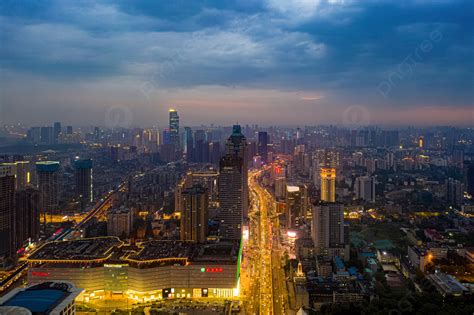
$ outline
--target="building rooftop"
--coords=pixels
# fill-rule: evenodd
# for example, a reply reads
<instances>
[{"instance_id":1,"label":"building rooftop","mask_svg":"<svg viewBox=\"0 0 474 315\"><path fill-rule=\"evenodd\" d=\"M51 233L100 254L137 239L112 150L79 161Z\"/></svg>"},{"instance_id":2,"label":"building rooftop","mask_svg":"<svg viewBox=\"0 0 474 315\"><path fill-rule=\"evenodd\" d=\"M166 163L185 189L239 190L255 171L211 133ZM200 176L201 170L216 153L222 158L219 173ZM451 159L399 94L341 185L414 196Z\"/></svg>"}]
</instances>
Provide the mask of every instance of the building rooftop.
<instances>
[{"instance_id":1,"label":"building rooftop","mask_svg":"<svg viewBox=\"0 0 474 315\"><path fill-rule=\"evenodd\" d=\"M461 295L469 290L461 284L461 283L452 276L447 274L441 273L436 273L428 276L428 279L433 282L439 292L444 296L449 295Z\"/></svg>"},{"instance_id":2,"label":"building rooftop","mask_svg":"<svg viewBox=\"0 0 474 315\"><path fill-rule=\"evenodd\" d=\"M29 257L28 261L44 261L48 260L53 261L65 261L69 262L78 261L104 260L109 256L114 246L120 246L124 243L119 238L115 237L99 237L97 238L89 238L70 241L51 242L46 244L40 248Z\"/></svg>"},{"instance_id":3,"label":"building rooftop","mask_svg":"<svg viewBox=\"0 0 474 315\"><path fill-rule=\"evenodd\" d=\"M40 162L37 162L36 164L36 168L38 172L54 172L58 170L60 166L60 162L56 161L44 161Z\"/></svg>"}]
</instances>

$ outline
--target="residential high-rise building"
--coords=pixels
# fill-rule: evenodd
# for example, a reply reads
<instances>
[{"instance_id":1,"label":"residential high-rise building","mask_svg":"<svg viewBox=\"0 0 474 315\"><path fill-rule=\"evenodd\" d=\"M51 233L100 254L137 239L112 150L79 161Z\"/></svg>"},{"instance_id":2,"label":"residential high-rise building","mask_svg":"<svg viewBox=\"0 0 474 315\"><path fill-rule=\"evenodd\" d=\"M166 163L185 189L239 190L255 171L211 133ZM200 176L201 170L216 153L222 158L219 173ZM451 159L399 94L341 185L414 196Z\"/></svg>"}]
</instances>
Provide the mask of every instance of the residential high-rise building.
<instances>
[{"instance_id":1,"label":"residential high-rise building","mask_svg":"<svg viewBox=\"0 0 474 315\"><path fill-rule=\"evenodd\" d=\"M243 195L241 204L242 206L242 211L244 218L247 218L248 206L248 165L247 146L247 142L246 138L242 133L240 125L234 125L232 135L227 139L226 146L226 155L230 155L238 158L242 160L241 166L242 168L241 172L242 176L241 190Z\"/></svg>"},{"instance_id":2,"label":"residential high-rise building","mask_svg":"<svg viewBox=\"0 0 474 315\"><path fill-rule=\"evenodd\" d=\"M259 132L258 133L258 137L257 152L262 158L263 163L268 163L268 133L263 131Z\"/></svg>"},{"instance_id":3,"label":"residential high-rise building","mask_svg":"<svg viewBox=\"0 0 474 315\"><path fill-rule=\"evenodd\" d=\"M335 193L336 173L336 169L334 168L323 167L322 166L320 175L321 181L321 201L330 202L336 202Z\"/></svg>"},{"instance_id":4,"label":"residential high-rise building","mask_svg":"<svg viewBox=\"0 0 474 315\"><path fill-rule=\"evenodd\" d=\"M362 176L355 179L355 198L370 202L375 202L375 182L373 177L367 176Z\"/></svg>"},{"instance_id":5,"label":"residential high-rise building","mask_svg":"<svg viewBox=\"0 0 474 315\"><path fill-rule=\"evenodd\" d=\"M178 112L174 109L169 109L169 122L170 142L175 146L175 150L178 151L179 149L179 117Z\"/></svg>"},{"instance_id":6,"label":"residential high-rise building","mask_svg":"<svg viewBox=\"0 0 474 315\"><path fill-rule=\"evenodd\" d=\"M14 251L15 246L14 237L14 208L15 186L15 182L14 169L12 165L0 165L0 257L9 257Z\"/></svg>"},{"instance_id":7,"label":"residential high-rise building","mask_svg":"<svg viewBox=\"0 0 474 315\"><path fill-rule=\"evenodd\" d=\"M36 167L38 183L38 188L40 192L41 198L41 212L44 216L44 219L46 214L50 214L51 216L57 212L59 203L59 173L60 163L56 161L43 161L36 163Z\"/></svg>"},{"instance_id":8,"label":"residential high-rise building","mask_svg":"<svg viewBox=\"0 0 474 315\"><path fill-rule=\"evenodd\" d=\"M3 166L11 166L15 177L15 186L16 190L26 189L25 188L30 185L32 175L31 172L31 166L30 162L26 161L15 161L17 162L2 163Z\"/></svg>"},{"instance_id":9,"label":"residential high-rise building","mask_svg":"<svg viewBox=\"0 0 474 315\"><path fill-rule=\"evenodd\" d=\"M340 256L344 259L348 259L348 247L346 243L344 223L344 207L342 204L334 203L321 203L313 207L313 214L311 232L312 237L317 254L328 256L332 258L335 256Z\"/></svg>"},{"instance_id":10,"label":"residential high-rise building","mask_svg":"<svg viewBox=\"0 0 474 315\"><path fill-rule=\"evenodd\" d=\"M20 248L24 244L29 240L35 241L39 238L40 226L40 212L41 196L39 190L30 187L16 192L15 197L15 237L16 249Z\"/></svg>"},{"instance_id":11,"label":"residential high-rise building","mask_svg":"<svg viewBox=\"0 0 474 315\"><path fill-rule=\"evenodd\" d=\"M242 158L241 157L231 154L223 157L220 161L219 169L218 186L220 207L219 216L219 236L223 239L240 239L242 234L243 217L244 207L243 201L244 197L243 186L244 170Z\"/></svg>"},{"instance_id":12,"label":"residential high-rise building","mask_svg":"<svg viewBox=\"0 0 474 315\"><path fill-rule=\"evenodd\" d=\"M112 209L108 211L107 218L107 236L114 236L119 237L128 238L132 229L133 219L133 214L131 210L126 208L121 208L117 209Z\"/></svg>"},{"instance_id":13,"label":"residential high-rise building","mask_svg":"<svg viewBox=\"0 0 474 315\"><path fill-rule=\"evenodd\" d=\"M193 241L199 243L204 243L208 235L208 202L209 202L207 189L198 184L184 190L181 194L183 208L181 212L181 221L180 228L181 240L186 241Z\"/></svg>"},{"instance_id":14,"label":"residential high-rise building","mask_svg":"<svg viewBox=\"0 0 474 315\"><path fill-rule=\"evenodd\" d=\"M463 183L460 181L452 178L448 178L446 181L446 200L450 205L455 206L461 206L463 201L464 187Z\"/></svg>"},{"instance_id":15,"label":"residential high-rise building","mask_svg":"<svg viewBox=\"0 0 474 315\"><path fill-rule=\"evenodd\" d=\"M91 159L78 159L74 161L75 174L76 190L77 196L81 203L82 208L93 201L93 163Z\"/></svg>"},{"instance_id":16,"label":"residential high-rise building","mask_svg":"<svg viewBox=\"0 0 474 315\"><path fill-rule=\"evenodd\" d=\"M466 173L467 191L470 195L474 197L474 161L471 161L467 167Z\"/></svg>"}]
</instances>

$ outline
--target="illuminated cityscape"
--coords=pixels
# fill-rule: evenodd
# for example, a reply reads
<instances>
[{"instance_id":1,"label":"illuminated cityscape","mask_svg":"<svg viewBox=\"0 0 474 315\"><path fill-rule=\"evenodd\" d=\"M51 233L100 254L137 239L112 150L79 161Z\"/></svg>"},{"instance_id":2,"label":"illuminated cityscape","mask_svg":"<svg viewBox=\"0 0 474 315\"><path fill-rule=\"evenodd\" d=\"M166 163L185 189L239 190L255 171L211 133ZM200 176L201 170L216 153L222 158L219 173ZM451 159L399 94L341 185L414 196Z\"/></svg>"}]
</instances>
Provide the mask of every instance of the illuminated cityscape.
<instances>
[{"instance_id":1,"label":"illuminated cityscape","mask_svg":"<svg viewBox=\"0 0 474 315\"><path fill-rule=\"evenodd\" d=\"M279 315L329 314L474 314L474 153L473 34L474 4L469 1L316 1L288 0L221 1L49 1L10 1L0 4L1 43L0 100L0 315L174 314Z\"/></svg>"}]
</instances>

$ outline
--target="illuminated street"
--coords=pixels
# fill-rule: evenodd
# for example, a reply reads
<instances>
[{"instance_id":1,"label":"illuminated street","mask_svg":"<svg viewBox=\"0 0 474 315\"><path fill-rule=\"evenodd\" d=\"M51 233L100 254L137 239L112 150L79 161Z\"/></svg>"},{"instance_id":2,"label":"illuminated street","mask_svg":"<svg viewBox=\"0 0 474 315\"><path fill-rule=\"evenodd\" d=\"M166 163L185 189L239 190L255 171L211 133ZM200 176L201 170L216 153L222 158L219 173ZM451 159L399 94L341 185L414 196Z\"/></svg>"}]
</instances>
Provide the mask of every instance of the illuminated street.
<instances>
[{"instance_id":1,"label":"illuminated street","mask_svg":"<svg viewBox=\"0 0 474 315\"><path fill-rule=\"evenodd\" d=\"M251 192L252 208L249 214L249 227L250 235L249 242L245 249L244 257L248 257L247 266L242 272L246 274L248 279L252 279L251 284L247 284L244 280L242 286L249 288L248 300L246 300L245 309L247 313L252 314L256 313L261 314L286 314L287 298L286 288L284 280L284 272L281 263L281 257L278 218L275 213L274 201L272 197L265 189L261 187L257 180L262 171L256 171L249 174L249 189Z\"/></svg>"}]
</instances>

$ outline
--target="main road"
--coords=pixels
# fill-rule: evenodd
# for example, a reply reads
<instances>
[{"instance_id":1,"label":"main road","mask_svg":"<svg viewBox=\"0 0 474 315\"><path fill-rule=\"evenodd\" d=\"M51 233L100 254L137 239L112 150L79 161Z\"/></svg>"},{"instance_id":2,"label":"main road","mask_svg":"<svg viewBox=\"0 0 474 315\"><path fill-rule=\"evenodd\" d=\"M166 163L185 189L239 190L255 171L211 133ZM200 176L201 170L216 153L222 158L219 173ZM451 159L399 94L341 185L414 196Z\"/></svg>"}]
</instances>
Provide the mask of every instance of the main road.
<instances>
[{"instance_id":1,"label":"main road","mask_svg":"<svg viewBox=\"0 0 474 315\"><path fill-rule=\"evenodd\" d=\"M286 314L287 298L285 279L282 264L280 244L280 229L274 199L259 183L259 177L263 174L264 170L250 172L249 177L249 187L252 205L249 215L249 240L245 247L244 257L247 257L247 263L243 271L246 276L243 277L242 286L245 293L244 307L245 313L252 314Z\"/></svg>"}]
</instances>

